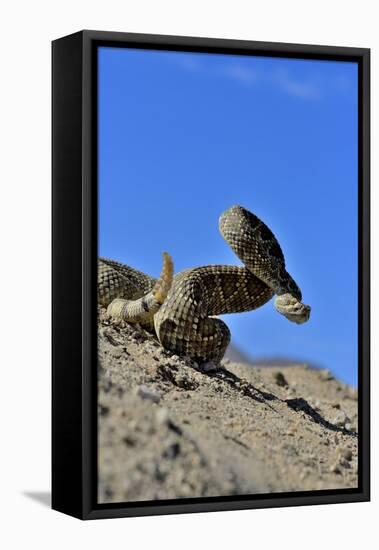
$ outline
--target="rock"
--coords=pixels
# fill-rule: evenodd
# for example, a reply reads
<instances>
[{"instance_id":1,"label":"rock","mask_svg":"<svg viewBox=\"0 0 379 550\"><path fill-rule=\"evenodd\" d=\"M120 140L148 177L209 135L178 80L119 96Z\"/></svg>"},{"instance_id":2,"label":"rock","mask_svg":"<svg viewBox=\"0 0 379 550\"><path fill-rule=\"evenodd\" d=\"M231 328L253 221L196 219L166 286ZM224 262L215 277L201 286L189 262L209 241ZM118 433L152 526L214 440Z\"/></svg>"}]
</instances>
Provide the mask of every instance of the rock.
<instances>
[{"instance_id":1,"label":"rock","mask_svg":"<svg viewBox=\"0 0 379 550\"><path fill-rule=\"evenodd\" d=\"M277 371L279 372L274 373L274 378L277 385L281 387L285 387L289 386L289 385L286 379L281 371Z\"/></svg>"},{"instance_id":2,"label":"rock","mask_svg":"<svg viewBox=\"0 0 379 550\"><path fill-rule=\"evenodd\" d=\"M341 458L339 463L341 463L339 464L345 468L349 468L351 467L350 462L343 458Z\"/></svg>"},{"instance_id":3,"label":"rock","mask_svg":"<svg viewBox=\"0 0 379 550\"><path fill-rule=\"evenodd\" d=\"M163 456L172 460L176 458L179 454L181 449L180 446L180 444L176 442L176 443L171 444L165 451Z\"/></svg>"},{"instance_id":4,"label":"rock","mask_svg":"<svg viewBox=\"0 0 379 550\"><path fill-rule=\"evenodd\" d=\"M342 411L333 419L332 423L337 426L343 427L348 429L346 425L351 422L350 421L350 420L346 413L343 411Z\"/></svg>"},{"instance_id":5,"label":"rock","mask_svg":"<svg viewBox=\"0 0 379 550\"><path fill-rule=\"evenodd\" d=\"M161 396L160 392L149 389L147 386L143 385L137 387L137 394L138 395L144 399L147 399L155 403L159 403Z\"/></svg>"},{"instance_id":6,"label":"rock","mask_svg":"<svg viewBox=\"0 0 379 550\"><path fill-rule=\"evenodd\" d=\"M353 456L352 450L350 448L346 448L341 451L341 455L345 460L350 461L352 460Z\"/></svg>"},{"instance_id":7,"label":"rock","mask_svg":"<svg viewBox=\"0 0 379 550\"><path fill-rule=\"evenodd\" d=\"M338 463L334 463L330 468L330 472L338 474L339 474L343 473L341 471L340 464Z\"/></svg>"},{"instance_id":8,"label":"rock","mask_svg":"<svg viewBox=\"0 0 379 550\"><path fill-rule=\"evenodd\" d=\"M201 370L201 371L206 373L208 372L217 371L219 368L219 366L212 362L206 362L199 365L199 367Z\"/></svg>"}]
</instances>

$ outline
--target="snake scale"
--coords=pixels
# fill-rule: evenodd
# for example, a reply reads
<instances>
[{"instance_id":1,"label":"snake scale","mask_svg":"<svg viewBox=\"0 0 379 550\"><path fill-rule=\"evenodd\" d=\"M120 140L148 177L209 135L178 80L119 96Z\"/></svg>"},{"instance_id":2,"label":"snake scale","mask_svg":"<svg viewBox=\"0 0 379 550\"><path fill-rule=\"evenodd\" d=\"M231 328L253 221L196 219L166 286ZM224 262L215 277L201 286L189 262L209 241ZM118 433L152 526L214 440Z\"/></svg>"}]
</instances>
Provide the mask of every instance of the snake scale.
<instances>
[{"instance_id":1,"label":"snake scale","mask_svg":"<svg viewBox=\"0 0 379 550\"><path fill-rule=\"evenodd\" d=\"M176 354L189 357L201 364L219 364L230 341L230 332L226 324L217 315L249 311L259 308L276 295L275 304L276 310L291 321L299 324L308 321L310 314L310 307L302 303L302 294L297 284L286 270L284 255L274 234L257 216L241 206L233 206L224 212L219 218L219 228L223 237L242 262L244 266L213 265L191 268L174 275L171 257L165 252L161 276L157 279L118 262L102 258L98 259L98 302L108 308L108 314L113 318L153 328L159 341L164 348Z\"/></svg>"}]
</instances>

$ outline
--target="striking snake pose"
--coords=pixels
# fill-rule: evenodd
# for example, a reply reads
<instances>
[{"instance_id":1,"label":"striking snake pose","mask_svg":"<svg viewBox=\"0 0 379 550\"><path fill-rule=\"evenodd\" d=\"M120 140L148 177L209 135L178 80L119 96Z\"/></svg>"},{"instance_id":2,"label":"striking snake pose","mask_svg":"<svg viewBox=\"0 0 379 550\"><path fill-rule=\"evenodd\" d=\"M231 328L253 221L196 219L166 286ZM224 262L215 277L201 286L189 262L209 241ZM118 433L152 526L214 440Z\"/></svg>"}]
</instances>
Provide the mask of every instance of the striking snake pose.
<instances>
[{"instance_id":1,"label":"striking snake pose","mask_svg":"<svg viewBox=\"0 0 379 550\"><path fill-rule=\"evenodd\" d=\"M299 324L308 321L311 308L301 302L302 297L300 289L285 268L285 260L279 244L272 232L259 218L241 206L233 206L222 214L219 221L221 234L245 266L212 265L188 269L174 276L172 260L165 252L161 276L157 279L115 261L100 258L98 264L98 299L100 304L108 307L108 312L112 317L154 328L159 341L164 348L182 356L188 356L200 363L219 364L230 341L230 331L224 322L213 316L253 310L265 304L276 294L275 306L278 312L291 321Z\"/></svg>"}]
</instances>

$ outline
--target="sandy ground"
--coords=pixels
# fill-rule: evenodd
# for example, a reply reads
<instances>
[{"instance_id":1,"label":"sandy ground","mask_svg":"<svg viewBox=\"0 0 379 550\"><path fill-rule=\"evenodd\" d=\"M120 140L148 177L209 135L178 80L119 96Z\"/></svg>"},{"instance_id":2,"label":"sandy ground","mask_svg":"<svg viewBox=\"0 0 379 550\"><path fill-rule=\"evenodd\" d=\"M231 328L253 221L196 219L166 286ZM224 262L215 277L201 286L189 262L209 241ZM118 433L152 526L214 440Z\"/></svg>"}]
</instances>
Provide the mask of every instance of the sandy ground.
<instances>
[{"instance_id":1,"label":"sandy ground","mask_svg":"<svg viewBox=\"0 0 379 550\"><path fill-rule=\"evenodd\" d=\"M205 374L190 360L182 359L163 350L149 333L129 326L110 324L101 310L99 320L99 346L98 420L99 425L98 472L99 476L98 497L100 503L292 491L352 488L357 486L357 391L338 381L327 371L311 369L304 365L285 367L263 367L239 364L225 359L223 369Z\"/></svg>"}]
</instances>

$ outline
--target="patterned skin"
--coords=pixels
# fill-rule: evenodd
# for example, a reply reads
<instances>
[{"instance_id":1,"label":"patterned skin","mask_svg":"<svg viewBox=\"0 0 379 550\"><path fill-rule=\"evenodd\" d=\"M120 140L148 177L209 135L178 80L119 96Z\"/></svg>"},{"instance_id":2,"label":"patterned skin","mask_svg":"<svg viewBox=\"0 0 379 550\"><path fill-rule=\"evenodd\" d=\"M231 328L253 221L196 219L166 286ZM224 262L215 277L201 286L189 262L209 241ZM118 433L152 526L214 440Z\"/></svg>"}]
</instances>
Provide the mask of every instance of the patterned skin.
<instances>
[{"instance_id":1,"label":"patterned skin","mask_svg":"<svg viewBox=\"0 0 379 550\"><path fill-rule=\"evenodd\" d=\"M210 265L185 270L173 277L172 259L165 253L161 277L157 279L112 260L98 259L98 301L107 307L111 317L125 320L130 323L139 323L149 328L154 326L157 337L164 348L182 356L187 356L201 364L219 364L230 341L230 332L226 324L215 316L223 314L250 311L262 306L276 294L275 306L278 311L291 321L299 324L308 321L311 307L302 304L301 290L286 270L284 256L277 240L269 228L257 216L240 206L233 206L221 215L219 225L222 236L241 260L245 266Z\"/></svg>"}]
</instances>

